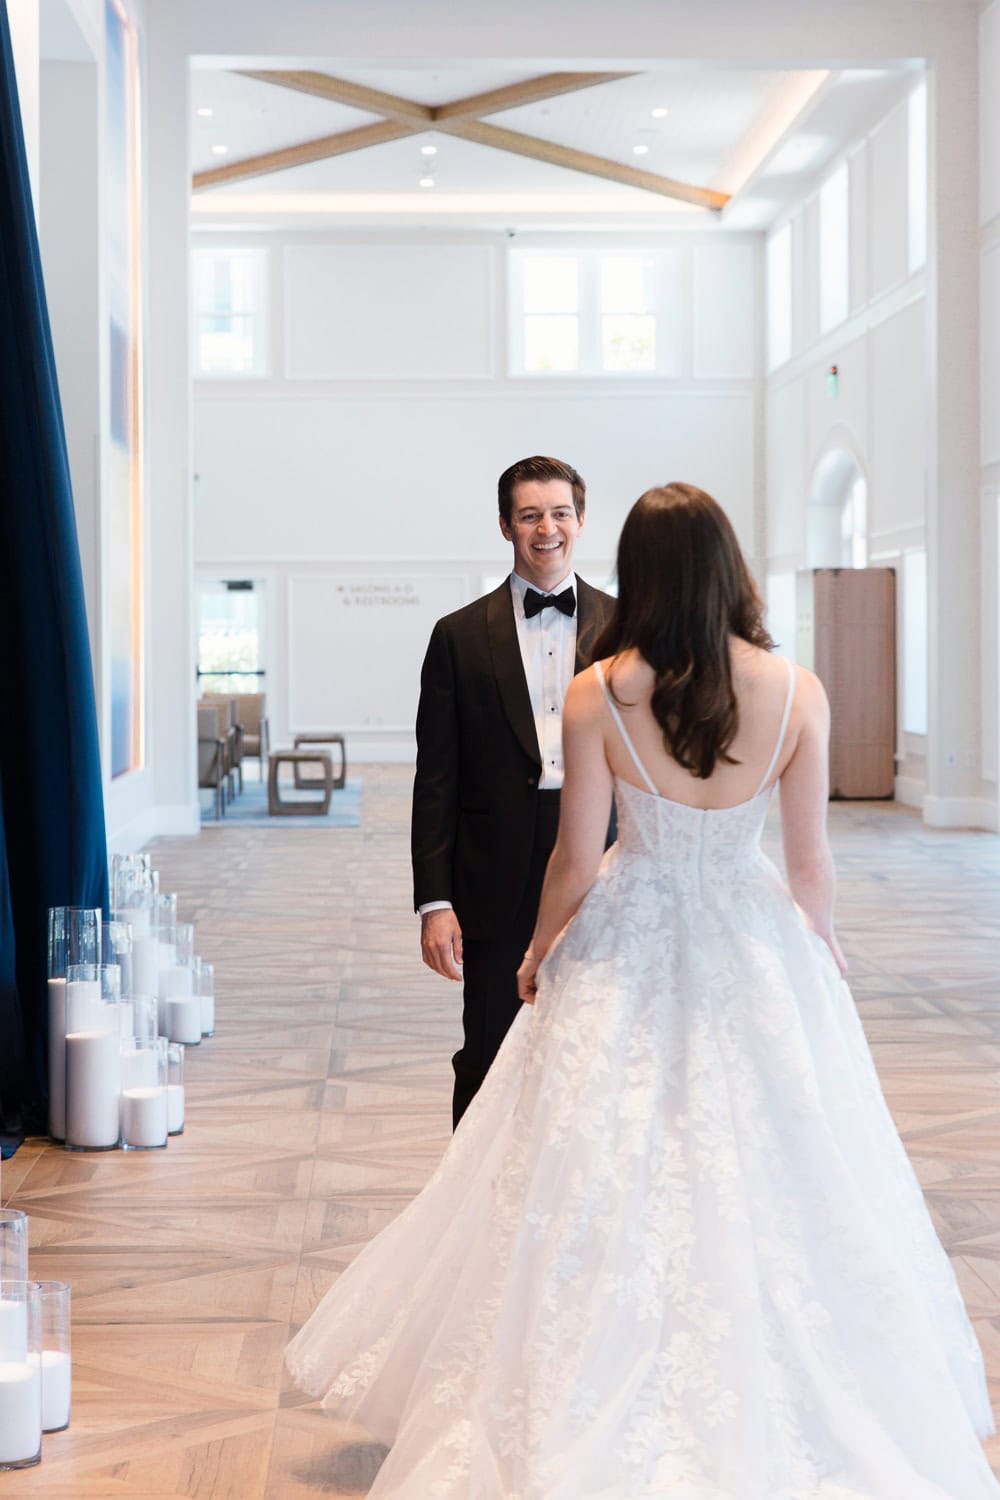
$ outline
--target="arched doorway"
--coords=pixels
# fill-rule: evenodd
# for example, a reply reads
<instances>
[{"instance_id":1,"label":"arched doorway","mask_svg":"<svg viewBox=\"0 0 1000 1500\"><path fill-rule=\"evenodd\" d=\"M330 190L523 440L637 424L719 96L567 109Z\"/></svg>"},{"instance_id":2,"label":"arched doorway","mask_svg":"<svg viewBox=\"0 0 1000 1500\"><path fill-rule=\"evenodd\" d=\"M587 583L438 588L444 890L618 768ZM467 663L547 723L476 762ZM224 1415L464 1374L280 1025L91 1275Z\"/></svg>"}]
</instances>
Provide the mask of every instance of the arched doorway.
<instances>
[{"instance_id":1,"label":"arched doorway","mask_svg":"<svg viewBox=\"0 0 1000 1500\"><path fill-rule=\"evenodd\" d=\"M853 451L845 447L832 447L824 454L814 470L807 507L807 564L810 568L825 567L866 567L868 559L867 532L867 481Z\"/></svg>"}]
</instances>

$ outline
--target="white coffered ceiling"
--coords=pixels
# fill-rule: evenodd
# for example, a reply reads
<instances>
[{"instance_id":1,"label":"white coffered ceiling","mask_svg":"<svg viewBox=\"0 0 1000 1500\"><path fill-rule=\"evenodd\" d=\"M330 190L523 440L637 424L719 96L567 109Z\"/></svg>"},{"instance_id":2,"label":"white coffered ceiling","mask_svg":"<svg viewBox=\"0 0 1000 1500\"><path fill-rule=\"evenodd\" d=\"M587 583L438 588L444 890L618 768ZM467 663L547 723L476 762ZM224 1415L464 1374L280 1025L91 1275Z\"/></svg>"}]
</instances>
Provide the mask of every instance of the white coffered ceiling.
<instances>
[{"instance_id":1,"label":"white coffered ceiling","mask_svg":"<svg viewBox=\"0 0 1000 1500\"><path fill-rule=\"evenodd\" d=\"M498 223L533 226L633 227L715 224L737 228L762 228L860 131L868 127L914 79L912 66L823 70L658 63L616 79L480 117L491 125L732 197L722 215L637 188L429 129L357 151L203 187L194 193L195 223L203 227L236 219L363 222ZM191 95L192 165L196 174L375 124L384 116L216 67L193 68ZM349 67L334 59L308 60L309 70L425 105L440 105L552 73L552 64L421 68ZM419 186L430 175L433 187Z\"/></svg>"}]
</instances>

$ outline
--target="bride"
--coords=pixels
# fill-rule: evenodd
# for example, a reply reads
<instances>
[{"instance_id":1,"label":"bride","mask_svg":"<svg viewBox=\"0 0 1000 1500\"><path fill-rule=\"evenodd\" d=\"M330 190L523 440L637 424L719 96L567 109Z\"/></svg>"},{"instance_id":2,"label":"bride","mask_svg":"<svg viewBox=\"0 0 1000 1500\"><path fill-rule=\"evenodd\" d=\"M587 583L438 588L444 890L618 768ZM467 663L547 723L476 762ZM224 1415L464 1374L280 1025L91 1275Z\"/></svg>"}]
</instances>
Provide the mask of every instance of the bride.
<instances>
[{"instance_id":1,"label":"bride","mask_svg":"<svg viewBox=\"0 0 1000 1500\"><path fill-rule=\"evenodd\" d=\"M817 678L770 654L758 599L728 518L703 491L676 484L646 492L632 509L619 542L619 606L592 668L574 680L565 704L562 816L536 929L518 979L525 1005L427 1189L347 1269L290 1345L287 1362L300 1385L392 1447L369 1495L411 1500L1000 1500L979 1439L993 1431L981 1357L952 1273L887 1110L847 985L832 920L834 877L826 836L828 706ZM779 782L787 886L758 846L773 787ZM619 841L602 853L612 795L618 807Z\"/></svg>"}]
</instances>

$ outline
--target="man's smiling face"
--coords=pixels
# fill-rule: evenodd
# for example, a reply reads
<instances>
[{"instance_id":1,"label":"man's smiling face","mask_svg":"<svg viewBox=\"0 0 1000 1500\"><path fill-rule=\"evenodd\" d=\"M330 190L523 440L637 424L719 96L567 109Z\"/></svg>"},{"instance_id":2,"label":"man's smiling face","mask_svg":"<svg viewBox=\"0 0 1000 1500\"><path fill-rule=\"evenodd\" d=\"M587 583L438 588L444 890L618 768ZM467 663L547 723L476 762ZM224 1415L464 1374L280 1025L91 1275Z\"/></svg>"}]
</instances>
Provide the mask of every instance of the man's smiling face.
<instances>
[{"instance_id":1,"label":"man's smiling face","mask_svg":"<svg viewBox=\"0 0 1000 1500\"><path fill-rule=\"evenodd\" d=\"M512 492L510 525L500 518L501 531L514 548L514 570L535 588L548 593L571 572L574 545L584 523L576 514L571 485L566 480L554 479L543 481L530 480L518 483Z\"/></svg>"}]
</instances>

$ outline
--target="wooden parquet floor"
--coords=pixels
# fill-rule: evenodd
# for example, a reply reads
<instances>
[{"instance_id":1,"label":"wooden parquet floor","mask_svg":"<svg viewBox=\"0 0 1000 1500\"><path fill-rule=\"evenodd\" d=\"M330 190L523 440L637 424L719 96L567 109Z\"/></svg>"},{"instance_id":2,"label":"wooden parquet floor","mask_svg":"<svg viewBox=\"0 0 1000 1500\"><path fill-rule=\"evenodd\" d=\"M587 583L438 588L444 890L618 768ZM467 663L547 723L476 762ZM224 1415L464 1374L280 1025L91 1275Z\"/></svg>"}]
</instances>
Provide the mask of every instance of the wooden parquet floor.
<instances>
[{"instance_id":1,"label":"wooden parquet floor","mask_svg":"<svg viewBox=\"0 0 1000 1500\"><path fill-rule=\"evenodd\" d=\"M201 951L217 963L218 1033L188 1056L187 1129L163 1154L72 1155L31 1142L3 1167L3 1198L31 1214L31 1274L71 1281L74 1306L74 1404L71 1430L47 1438L41 1467L0 1477L0 1497L263 1500L361 1496L381 1454L291 1390L281 1368L284 1345L340 1270L425 1182L449 1138L450 1056L458 1036L460 992L421 968L410 909L407 834L410 773L403 767L366 767L361 828L344 830L223 829L193 840L160 840L153 848L165 889L177 889L184 917L196 920ZM852 966L851 979L888 1098L958 1274L986 1354L995 1408L1000 1395L1000 838L934 832L892 805L834 806L831 821L841 877L840 925ZM1000 1440L991 1452L1000 1473Z\"/></svg>"}]
</instances>

